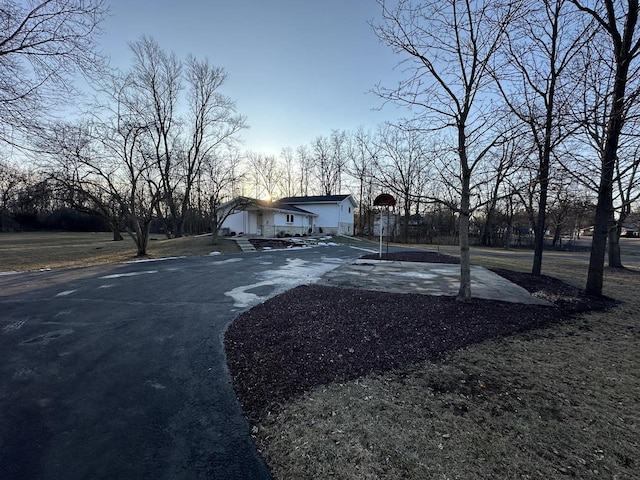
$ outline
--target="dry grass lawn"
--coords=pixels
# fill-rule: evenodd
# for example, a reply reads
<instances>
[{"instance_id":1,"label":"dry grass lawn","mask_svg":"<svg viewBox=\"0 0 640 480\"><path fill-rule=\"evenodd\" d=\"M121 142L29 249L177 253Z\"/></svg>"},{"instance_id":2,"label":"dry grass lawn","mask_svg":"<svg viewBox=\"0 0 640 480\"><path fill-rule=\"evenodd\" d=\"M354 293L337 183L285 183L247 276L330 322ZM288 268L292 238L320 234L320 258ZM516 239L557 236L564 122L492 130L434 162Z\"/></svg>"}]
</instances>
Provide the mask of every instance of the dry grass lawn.
<instances>
[{"instance_id":1,"label":"dry grass lawn","mask_svg":"<svg viewBox=\"0 0 640 480\"><path fill-rule=\"evenodd\" d=\"M84 266L131 261L137 259L134 241L126 234L123 241L113 242L111 233L41 232L28 232L26 233L0 233L0 272L34 270ZM217 245L211 245L211 236L187 237L167 240L163 235L152 235L148 250L148 258L156 258L174 256L206 255L213 251L219 251L224 253L239 252L239 248L233 240L222 238Z\"/></svg>"},{"instance_id":2,"label":"dry grass lawn","mask_svg":"<svg viewBox=\"0 0 640 480\"><path fill-rule=\"evenodd\" d=\"M622 302L610 311L589 314L549 328L481 343L450 354L440 360L413 365L381 376L368 376L349 383L326 385L262 417L256 433L257 443L276 479L562 479L640 479L640 366L637 355L640 344L640 271L606 271L605 293ZM586 255L548 254L543 273L577 284L584 284ZM528 271L531 263L528 257L492 251L490 257L474 256L474 263Z\"/></svg>"}]
</instances>

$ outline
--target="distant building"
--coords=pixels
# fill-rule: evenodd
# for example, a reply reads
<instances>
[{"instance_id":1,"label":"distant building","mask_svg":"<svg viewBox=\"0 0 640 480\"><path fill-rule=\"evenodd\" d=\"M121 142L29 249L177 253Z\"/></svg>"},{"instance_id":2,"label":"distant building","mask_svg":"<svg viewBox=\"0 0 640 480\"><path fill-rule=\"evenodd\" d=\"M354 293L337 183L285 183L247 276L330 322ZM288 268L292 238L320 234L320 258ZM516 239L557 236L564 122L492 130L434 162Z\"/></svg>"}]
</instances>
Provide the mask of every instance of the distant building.
<instances>
[{"instance_id":1,"label":"distant building","mask_svg":"<svg viewBox=\"0 0 640 480\"><path fill-rule=\"evenodd\" d=\"M243 205L242 210L231 214L221 226L239 234L269 237L304 235L321 233L326 234L334 234L353 235L354 229L354 211L357 204L351 195L331 195L321 196L287 197L274 202L240 197L230 201Z\"/></svg>"},{"instance_id":2,"label":"distant building","mask_svg":"<svg viewBox=\"0 0 640 480\"><path fill-rule=\"evenodd\" d=\"M399 215L390 212L388 216L386 210L376 214L373 221L373 236L380 236L380 228L383 228L382 233L383 237L392 236L398 234L399 222Z\"/></svg>"},{"instance_id":3,"label":"distant building","mask_svg":"<svg viewBox=\"0 0 640 480\"><path fill-rule=\"evenodd\" d=\"M626 237L640 237L640 227L638 224L628 223L624 223L621 228L621 236Z\"/></svg>"}]
</instances>

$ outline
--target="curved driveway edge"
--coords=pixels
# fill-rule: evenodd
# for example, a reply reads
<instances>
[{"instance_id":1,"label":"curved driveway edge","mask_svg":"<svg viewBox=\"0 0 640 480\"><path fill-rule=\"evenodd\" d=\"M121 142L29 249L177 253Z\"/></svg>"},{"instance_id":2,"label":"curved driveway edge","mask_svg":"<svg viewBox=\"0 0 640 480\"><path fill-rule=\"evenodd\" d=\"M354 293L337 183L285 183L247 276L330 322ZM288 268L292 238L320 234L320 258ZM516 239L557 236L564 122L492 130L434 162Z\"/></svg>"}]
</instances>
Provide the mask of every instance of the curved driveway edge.
<instances>
[{"instance_id":1,"label":"curved driveway edge","mask_svg":"<svg viewBox=\"0 0 640 480\"><path fill-rule=\"evenodd\" d=\"M224 331L241 311L293 286L316 281L321 274L360 254L349 247L318 247L310 249L181 259L64 271L0 276L0 477L14 480L61 479L266 479L271 478L253 443L245 418L234 394L226 364L223 342Z\"/></svg>"}]
</instances>

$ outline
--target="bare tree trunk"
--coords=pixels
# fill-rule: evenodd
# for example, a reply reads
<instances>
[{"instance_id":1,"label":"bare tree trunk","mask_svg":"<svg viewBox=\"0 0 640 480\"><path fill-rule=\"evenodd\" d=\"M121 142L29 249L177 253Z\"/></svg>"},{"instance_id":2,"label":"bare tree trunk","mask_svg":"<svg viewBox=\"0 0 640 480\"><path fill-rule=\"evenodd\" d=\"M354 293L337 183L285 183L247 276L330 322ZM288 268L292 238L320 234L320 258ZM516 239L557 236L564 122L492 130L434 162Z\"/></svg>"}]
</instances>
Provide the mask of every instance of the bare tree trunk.
<instances>
[{"instance_id":1,"label":"bare tree trunk","mask_svg":"<svg viewBox=\"0 0 640 480\"><path fill-rule=\"evenodd\" d=\"M560 242L561 236L561 232L562 224L557 222L554 228L554 234L552 244L555 247L558 243L562 243Z\"/></svg>"},{"instance_id":2,"label":"bare tree trunk","mask_svg":"<svg viewBox=\"0 0 640 480\"><path fill-rule=\"evenodd\" d=\"M108 221L109 226L113 234L113 241L123 241L124 239L121 233L122 222L121 219L116 219L112 217L107 219Z\"/></svg>"},{"instance_id":3,"label":"bare tree trunk","mask_svg":"<svg viewBox=\"0 0 640 480\"><path fill-rule=\"evenodd\" d=\"M620 243L619 242L622 225L622 220L615 222L613 215L613 207L611 210L610 226L608 234L608 265L612 268L624 268L621 259Z\"/></svg>"},{"instance_id":4,"label":"bare tree trunk","mask_svg":"<svg viewBox=\"0 0 640 480\"><path fill-rule=\"evenodd\" d=\"M404 200L405 201L404 206L404 216L405 220L402 229L403 242L408 245L409 241L409 229L410 209L409 200L407 195Z\"/></svg>"},{"instance_id":5,"label":"bare tree trunk","mask_svg":"<svg viewBox=\"0 0 640 480\"><path fill-rule=\"evenodd\" d=\"M149 226L147 223L142 229L139 235L139 240L137 246L138 249L137 256L141 257L147 255L147 249L149 237Z\"/></svg>"},{"instance_id":6,"label":"bare tree trunk","mask_svg":"<svg viewBox=\"0 0 640 480\"><path fill-rule=\"evenodd\" d=\"M493 226L495 214L495 200L492 200L489 206L487 213L487 217L484 229L483 230L481 240L481 244L484 246L493 246Z\"/></svg>"},{"instance_id":7,"label":"bare tree trunk","mask_svg":"<svg viewBox=\"0 0 640 480\"><path fill-rule=\"evenodd\" d=\"M534 254L532 270L532 275L541 275L542 257L543 253L545 230L546 232L546 210L548 191L548 163L545 165L541 164L540 177L540 197L538 205L538 215L534 230Z\"/></svg>"},{"instance_id":8,"label":"bare tree trunk","mask_svg":"<svg viewBox=\"0 0 640 480\"><path fill-rule=\"evenodd\" d=\"M591 248L587 282L585 290L587 294L598 295L602 294L604 270L604 263L606 252L606 247L609 229L609 220L611 216L610 207L611 189L606 188L606 181L603 177L601 181L596 209L595 224ZM608 196L610 201L604 200Z\"/></svg>"},{"instance_id":9,"label":"bare tree trunk","mask_svg":"<svg viewBox=\"0 0 640 480\"><path fill-rule=\"evenodd\" d=\"M142 257L147 255L147 249L149 237L149 223L145 222L141 223L139 219L133 219L134 227L134 231L128 230L129 234L136 244L137 254L138 257Z\"/></svg>"},{"instance_id":10,"label":"bare tree trunk","mask_svg":"<svg viewBox=\"0 0 640 480\"><path fill-rule=\"evenodd\" d=\"M470 173L463 169L462 176L462 191L459 215L460 267L460 271L461 279L457 299L463 301L470 301L471 297L470 255L469 225L470 223Z\"/></svg>"},{"instance_id":11,"label":"bare tree trunk","mask_svg":"<svg viewBox=\"0 0 640 480\"><path fill-rule=\"evenodd\" d=\"M216 245L218 243L219 235L218 217L214 214L211 218L210 223L212 238L211 243L212 245Z\"/></svg>"}]
</instances>

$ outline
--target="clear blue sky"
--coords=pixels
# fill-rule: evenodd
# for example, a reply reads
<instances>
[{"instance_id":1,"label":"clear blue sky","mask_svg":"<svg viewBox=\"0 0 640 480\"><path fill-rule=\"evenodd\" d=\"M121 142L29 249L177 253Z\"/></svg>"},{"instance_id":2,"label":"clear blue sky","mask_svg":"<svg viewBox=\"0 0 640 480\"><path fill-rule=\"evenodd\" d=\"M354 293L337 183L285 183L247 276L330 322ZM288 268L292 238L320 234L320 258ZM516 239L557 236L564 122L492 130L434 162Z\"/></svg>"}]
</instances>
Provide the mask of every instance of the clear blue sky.
<instances>
[{"instance_id":1,"label":"clear blue sky","mask_svg":"<svg viewBox=\"0 0 640 480\"><path fill-rule=\"evenodd\" d=\"M386 120L393 120L405 113L393 106L387 106L381 111L372 110L382 105L381 100L369 91L380 81L389 86L394 86L401 71L394 68L400 59L379 42L368 23L379 16L379 6L373 0L109 0L111 15L104 25L105 33L101 40L103 51L112 58L112 65L125 69L129 68L131 59L128 43L144 35L154 38L162 48L174 51L181 59L191 52L197 57L208 57L213 64L225 68L229 76L223 92L236 101L239 113L246 115L251 128L243 132L244 149L267 153L278 154L283 146L295 147L311 142L317 135L328 135L332 129L372 128Z\"/></svg>"}]
</instances>

